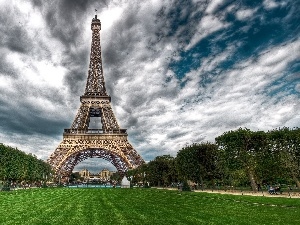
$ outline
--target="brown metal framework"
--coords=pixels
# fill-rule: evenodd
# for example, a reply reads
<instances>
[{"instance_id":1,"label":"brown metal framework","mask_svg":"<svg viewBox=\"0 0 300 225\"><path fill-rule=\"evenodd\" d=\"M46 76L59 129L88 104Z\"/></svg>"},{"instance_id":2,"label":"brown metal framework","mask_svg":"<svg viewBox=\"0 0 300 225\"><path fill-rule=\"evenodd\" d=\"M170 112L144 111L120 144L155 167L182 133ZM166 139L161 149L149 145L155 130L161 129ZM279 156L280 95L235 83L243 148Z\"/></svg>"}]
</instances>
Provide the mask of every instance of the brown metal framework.
<instances>
[{"instance_id":1,"label":"brown metal framework","mask_svg":"<svg viewBox=\"0 0 300 225\"><path fill-rule=\"evenodd\" d=\"M88 75L86 87L84 95L80 97L81 105L70 129L64 129L63 140L49 158L48 162L53 168L56 174L63 177L69 176L77 164L85 159L94 157L106 159L114 165L120 174L124 174L128 169L135 168L145 162L132 146L127 139L126 129L120 129L111 107L111 98L106 91L102 65L100 38L101 23L96 14L92 21L91 27L92 31L92 40ZM102 129L89 129L90 117L100 117L102 126Z\"/></svg>"}]
</instances>

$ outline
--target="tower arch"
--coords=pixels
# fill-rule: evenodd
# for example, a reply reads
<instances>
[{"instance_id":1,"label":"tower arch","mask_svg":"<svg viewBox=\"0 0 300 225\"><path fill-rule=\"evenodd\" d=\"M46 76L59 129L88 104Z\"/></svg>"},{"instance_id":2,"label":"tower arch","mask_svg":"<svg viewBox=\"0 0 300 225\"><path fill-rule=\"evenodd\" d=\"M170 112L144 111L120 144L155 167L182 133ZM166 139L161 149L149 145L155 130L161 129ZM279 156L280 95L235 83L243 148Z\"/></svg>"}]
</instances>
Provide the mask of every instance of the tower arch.
<instances>
[{"instance_id":1,"label":"tower arch","mask_svg":"<svg viewBox=\"0 0 300 225\"><path fill-rule=\"evenodd\" d=\"M124 175L125 174L127 170L131 168L131 165L129 161L124 158L124 156L118 154L112 151L106 149L100 148L90 148L88 149L84 149L72 154L64 159L58 167L60 167L61 168L57 171L60 171L60 175L67 176L69 176L72 172L75 166L79 164L81 162L89 158L100 158L105 160L111 163L117 170L120 175Z\"/></svg>"}]
</instances>

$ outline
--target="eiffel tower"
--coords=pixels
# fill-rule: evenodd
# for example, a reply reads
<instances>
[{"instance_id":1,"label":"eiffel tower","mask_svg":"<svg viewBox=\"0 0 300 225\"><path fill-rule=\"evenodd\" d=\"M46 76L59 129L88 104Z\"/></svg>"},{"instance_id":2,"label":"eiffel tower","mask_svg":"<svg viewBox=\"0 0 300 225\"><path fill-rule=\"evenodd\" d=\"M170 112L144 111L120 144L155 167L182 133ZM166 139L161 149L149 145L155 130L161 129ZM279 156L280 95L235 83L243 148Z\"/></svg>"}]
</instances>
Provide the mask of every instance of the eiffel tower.
<instances>
[{"instance_id":1,"label":"eiffel tower","mask_svg":"<svg viewBox=\"0 0 300 225\"><path fill-rule=\"evenodd\" d=\"M111 107L111 98L106 91L102 65L100 38L101 23L96 14L91 23L92 37L90 60L87 81L84 95L80 97L81 104L73 123L70 129L65 129L63 135L63 140L49 158L47 162L51 165L57 176L64 177L68 177L72 172L75 166L82 161L88 158L102 158L112 163L120 174L124 175L128 169L136 168L145 162L132 146L127 139L126 129L120 129L118 123ZM91 118L100 120L99 124L103 127L98 129L90 129Z\"/></svg>"}]
</instances>

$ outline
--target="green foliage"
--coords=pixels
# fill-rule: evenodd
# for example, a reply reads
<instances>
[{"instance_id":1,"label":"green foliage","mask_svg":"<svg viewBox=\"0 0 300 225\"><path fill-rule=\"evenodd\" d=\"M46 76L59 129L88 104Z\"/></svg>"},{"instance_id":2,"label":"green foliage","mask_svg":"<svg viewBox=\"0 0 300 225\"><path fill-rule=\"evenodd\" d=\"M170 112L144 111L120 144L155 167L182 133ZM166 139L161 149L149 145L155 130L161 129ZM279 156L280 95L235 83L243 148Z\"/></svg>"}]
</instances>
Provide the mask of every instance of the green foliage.
<instances>
[{"instance_id":1,"label":"green foliage","mask_svg":"<svg viewBox=\"0 0 300 225\"><path fill-rule=\"evenodd\" d=\"M230 173L230 184L233 186L237 187L241 186L245 186L247 185L249 181L247 176L244 170L242 169L238 169L240 170L235 170Z\"/></svg>"},{"instance_id":2,"label":"green foliage","mask_svg":"<svg viewBox=\"0 0 300 225\"><path fill-rule=\"evenodd\" d=\"M146 176L147 181L149 181L151 185L156 186L168 186L172 184L170 183L177 182L177 179L178 180L176 167L175 164L175 159L169 155L162 155L164 156L159 156L154 159L154 160L149 162L147 165L146 171L147 177Z\"/></svg>"},{"instance_id":3,"label":"green foliage","mask_svg":"<svg viewBox=\"0 0 300 225\"><path fill-rule=\"evenodd\" d=\"M190 186L189 186L187 181L185 179L182 184L182 191L191 191L191 190Z\"/></svg>"},{"instance_id":4,"label":"green foliage","mask_svg":"<svg viewBox=\"0 0 300 225\"><path fill-rule=\"evenodd\" d=\"M82 180L84 179L80 176L79 172L75 172L71 174L69 178L69 182L71 183L76 182L79 180L83 181Z\"/></svg>"},{"instance_id":5,"label":"green foliage","mask_svg":"<svg viewBox=\"0 0 300 225\"><path fill-rule=\"evenodd\" d=\"M294 129L285 128L277 129L268 132L269 138L271 145L271 149L274 153L278 155L277 168L279 168L280 172L278 176L282 177L285 175L291 177L300 189L300 184L299 180L300 174L300 128Z\"/></svg>"},{"instance_id":6,"label":"green foliage","mask_svg":"<svg viewBox=\"0 0 300 225\"><path fill-rule=\"evenodd\" d=\"M175 158L168 155L158 156L153 160L133 170L128 171L127 177L132 176L132 181L134 184L150 182L151 186L169 186L183 180L189 180L199 184L201 189L206 186L224 185L225 186L246 186L251 185L252 190L257 191L257 185L274 184L282 183L289 184L295 183L300 189L300 184L299 180L300 174L300 129L296 128L292 129L286 128L277 129L266 132L262 131L252 131L246 128L239 128L238 130L228 131L224 133L216 138L216 144L209 143L195 143L180 150Z\"/></svg>"},{"instance_id":7,"label":"green foliage","mask_svg":"<svg viewBox=\"0 0 300 225\"><path fill-rule=\"evenodd\" d=\"M149 182L151 186L168 186L178 181L178 175L175 163L175 159L169 155L162 155L164 156L159 156L157 157L152 161L146 164L144 164L137 168L132 170L127 171L127 177L131 177L133 178L132 182L135 184L140 183L138 184L143 184L149 186L148 183Z\"/></svg>"},{"instance_id":8,"label":"green foliage","mask_svg":"<svg viewBox=\"0 0 300 225\"><path fill-rule=\"evenodd\" d=\"M256 182L255 177L255 171L257 164L256 157L255 157L260 145L258 144L261 140L260 135L255 136L255 133L246 128L244 129L240 128L235 131L229 131L216 138L216 142L219 146L220 151L220 155L225 159L221 161L226 163L225 167L229 167L228 168L230 172L237 170L243 169L249 178L249 181L253 191L257 190Z\"/></svg>"},{"instance_id":9,"label":"green foliage","mask_svg":"<svg viewBox=\"0 0 300 225\"><path fill-rule=\"evenodd\" d=\"M3 191L10 191L11 190L10 187L10 182L5 182L0 190Z\"/></svg>"},{"instance_id":10,"label":"green foliage","mask_svg":"<svg viewBox=\"0 0 300 225\"><path fill-rule=\"evenodd\" d=\"M176 166L178 170L180 177L184 180L190 180L203 185L203 180L214 180L218 176L217 163L217 146L211 143L202 143L198 144L194 144L186 147L181 150L177 153L176 162Z\"/></svg>"},{"instance_id":11,"label":"green foliage","mask_svg":"<svg viewBox=\"0 0 300 225\"><path fill-rule=\"evenodd\" d=\"M237 174L244 174L248 177L248 181L251 185L252 189L256 190L256 184L276 183L284 181L289 182L292 178L300 189L299 175L300 177L300 129L296 128L292 130L288 128L277 129L266 132L260 131L253 132L248 129L243 129L241 128L235 131L229 131L216 138L216 142L219 147L219 163L225 172L223 177L232 185L238 183L242 183L243 176L238 177Z\"/></svg>"},{"instance_id":12,"label":"green foliage","mask_svg":"<svg viewBox=\"0 0 300 225\"><path fill-rule=\"evenodd\" d=\"M36 156L29 154L27 154L15 148L14 148L0 144L0 180L9 181L17 181L19 182L24 180L29 181L36 181L45 179L46 176L50 177L51 171L51 166L47 163L43 161L36 158Z\"/></svg>"},{"instance_id":13,"label":"green foliage","mask_svg":"<svg viewBox=\"0 0 300 225\"><path fill-rule=\"evenodd\" d=\"M122 176L118 173L120 172L116 172L114 173L110 176L110 180L114 182L116 184L120 184L122 179Z\"/></svg>"}]
</instances>

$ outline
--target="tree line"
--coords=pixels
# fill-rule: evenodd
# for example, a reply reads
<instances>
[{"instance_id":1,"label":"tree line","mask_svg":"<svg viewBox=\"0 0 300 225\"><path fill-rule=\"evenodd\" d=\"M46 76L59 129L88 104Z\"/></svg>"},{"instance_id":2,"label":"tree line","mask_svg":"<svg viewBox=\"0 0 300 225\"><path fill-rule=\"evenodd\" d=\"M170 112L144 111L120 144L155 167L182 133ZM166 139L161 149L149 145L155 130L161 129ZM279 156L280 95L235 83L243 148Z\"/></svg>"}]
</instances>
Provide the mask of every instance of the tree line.
<instances>
[{"instance_id":1,"label":"tree line","mask_svg":"<svg viewBox=\"0 0 300 225\"><path fill-rule=\"evenodd\" d=\"M14 182L18 183L23 181L30 182L44 181L47 177L49 178L52 170L50 165L42 160L39 159L35 156L31 154L27 154L21 151L16 148L14 148L0 144L0 180L7 182Z\"/></svg>"},{"instance_id":2,"label":"tree line","mask_svg":"<svg viewBox=\"0 0 300 225\"><path fill-rule=\"evenodd\" d=\"M134 183L145 183L149 182L151 186L169 186L175 183L189 180L197 184L201 187L218 185L225 186L250 186L253 191L257 191L261 185L270 184L292 184L300 188L300 128L291 129L286 127L267 131L252 131L246 128L228 131L215 138L215 143L195 143L185 147L180 150L175 157L168 155L159 156L148 163L128 172L127 176L131 176Z\"/></svg>"}]
</instances>

